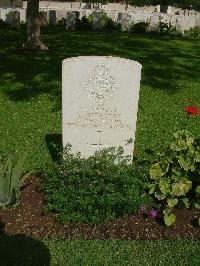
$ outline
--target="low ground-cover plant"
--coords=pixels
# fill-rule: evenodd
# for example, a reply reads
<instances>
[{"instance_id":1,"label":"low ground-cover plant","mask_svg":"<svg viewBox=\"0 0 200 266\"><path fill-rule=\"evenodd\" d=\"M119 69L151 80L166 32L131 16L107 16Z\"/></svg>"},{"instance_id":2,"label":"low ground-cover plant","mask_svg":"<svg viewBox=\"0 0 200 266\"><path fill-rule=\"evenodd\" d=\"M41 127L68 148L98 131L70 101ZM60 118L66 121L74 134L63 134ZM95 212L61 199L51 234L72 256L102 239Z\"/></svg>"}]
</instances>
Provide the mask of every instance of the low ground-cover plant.
<instances>
[{"instance_id":1,"label":"low ground-cover plant","mask_svg":"<svg viewBox=\"0 0 200 266\"><path fill-rule=\"evenodd\" d=\"M196 27L191 28L187 31L185 32L185 36L191 37L195 39L200 39L200 27L198 26L194 26Z\"/></svg>"},{"instance_id":2,"label":"low ground-cover plant","mask_svg":"<svg viewBox=\"0 0 200 266\"><path fill-rule=\"evenodd\" d=\"M20 194L20 189L23 183L28 176L29 175L23 175L23 166L27 153L24 153L19 159L14 168L12 170L12 163L11 158L10 156L7 160L0 158L0 208L4 208L8 207L8 208L12 207L18 203L18 201Z\"/></svg>"},{"instance_id":3,"label":"low ground-cover plant","mask_svg":"<svg viewBox=\"0 0 200 266\"><path fill-rule=\"evenodd\" d=\"M162 21L159 21L158 30L159 33L162 34L170 34L174 32L175 32L175 28L171 23L167 23Z\"/></svg>"},{"instance_id":4,"label":"low ground-cover plant","mask_svg":"<svg viewBox=\"0 0 200 266\"><path fill-rule=\"evenodd\" d=\"M135 33L146 33L148 28L149 24L148 22L139 22L137 23L131 23L130 28L130 32Z\"/></svg>"},{"instance_id":5,"label":"low ground-cover plant","mask_svg":"<svg viewBox=\"0 0 200 266\"><path fill-rule=\"evenodd\" d=\"M186 131L180 131L174 134L175 141L169 146L165 152L160 155L158 160L151 166L150 171L150 177L151 181L149 185L150 192L149 193L154 195L161 203L163 207L163 211L165 224L169 226L174 223L176 218L173 212L173 207L182 203L187 209L191 204L200 209L198 195L199 197L200 173L200 141L194 138L190 132ZM197 197L193 196L196 192Z\"/></svg>"},{"instance_id":6,"label":"low ground-cover plant","mask_svg":"<svg viewBox=\"0 0 200 266\"><path fill-rule=\"evenodd\" d=\"M143 168L135 164L130 164L129 158L123 156L123 148L110 148L99 151L87 159L83 159L80 154L72 155L70 145L65 148L62 164L57 169L54 175L48 177L45 183L45 190L46 201L45 212L53 211L57 213L57 219L61 222L77 222L79 221L96 224L119 217L125 214L131 214L136 213L142 204L147 204L151 205L152 201L150 196L146 193L144 188L146 179Z\"/></svg>"}]
</instances>

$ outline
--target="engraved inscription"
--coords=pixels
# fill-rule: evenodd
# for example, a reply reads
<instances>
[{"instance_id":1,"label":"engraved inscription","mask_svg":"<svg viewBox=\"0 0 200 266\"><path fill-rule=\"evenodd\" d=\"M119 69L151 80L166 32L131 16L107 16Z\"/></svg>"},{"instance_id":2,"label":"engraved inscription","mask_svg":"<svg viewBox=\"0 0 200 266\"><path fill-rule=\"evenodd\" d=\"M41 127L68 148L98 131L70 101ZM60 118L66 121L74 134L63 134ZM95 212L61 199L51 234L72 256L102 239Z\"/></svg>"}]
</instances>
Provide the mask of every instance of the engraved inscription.
<instances>
[{"instance_id":1,"label":"engraved inscription","mask_svg":"<svg viewBox=\"0 0 200 266\"><path fill-rule=\"evenodd\" d=\"M116 90L116 84L113 77L111 76L109 68L106 65L101 63L95 67L93 76L89 80L86 86L85 91L90 102L90 105L86 106L80 110L80 112L75 122L71 123L67 123L67 127L86 127L91 128L95 127L112 128L124 128L129 127L124 124L121 118L121 114L119 109L115 108L111 109L104 105L113 97Z\"/></svg>"},{"instance_id":2,"label":"engraved inscription","mask_svg":"<svg viewBox=\"0 0 200 266\"><path fill-rule=\"evenodd\" d=\"M86 86L86 92L88 96L89 100L93 101L97 104L103 104L111 98L113 97L113 94L116 89L116 85L113 78L110 74L109 68L104 64L98 64L94 70L94 74L93 75L89 80Z\"/></svg>"},{"instance_id":3,"label":"engraved inscription","mask_svg":"<svg viewBox=\"0 0 200 266\"><path fill-rule=\"evenodd\" d=\"M117 109L113 109L113 110L105 108L99 108L97 107L96 109L86 110L82 110L82 114L80 115L79 116L75 123L67 123L68 127L94 127L113 128L122 128L129 127L123 123L121 119L121 115L119 110Z\"/></svg>"}]
</instances>

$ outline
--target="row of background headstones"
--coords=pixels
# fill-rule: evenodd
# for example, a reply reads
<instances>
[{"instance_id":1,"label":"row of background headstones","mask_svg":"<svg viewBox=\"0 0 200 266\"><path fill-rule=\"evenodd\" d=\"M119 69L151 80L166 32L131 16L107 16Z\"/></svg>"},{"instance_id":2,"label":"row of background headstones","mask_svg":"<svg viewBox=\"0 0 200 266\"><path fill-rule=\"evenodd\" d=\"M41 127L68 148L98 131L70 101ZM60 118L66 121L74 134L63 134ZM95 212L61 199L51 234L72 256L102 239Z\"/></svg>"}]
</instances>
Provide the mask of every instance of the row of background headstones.
<instances>
[{"instance_id":1,"label":"row of background headstones","mask_svg":"<svg viewBox=\"0 0 200 266\"><path fill-rule=\"evenodd\" d=\"M187 16L198 15L196 14L199 13L194 10L183 10L183 9L170 6L163 7L159 5L155 6L149 5L151 6L146 6L141 7L129 5L127 7L125 4L115 3L108 3L104 5L97 3L92 4L88 3L78 2L66 2L44 1L40 1L40 8L57 9L71 9L75 10L80 9L91 9L100 8L104 10L123 11L134 11L138 12L139 11L144 12L151 13L155 11L155 9L159 12L163 13L172 14L179 12L180 15L189 15ZM27 3L25 0L23 3L23 8L27 8Z\"/></svg>"},{"instance_id":2,"label":"row of background headstones","mask_svg":"<svg viewBox=\"0 0 200 266\"><path fill-rule=\"evenodd\" d=\"M114 21L122 25L122 31L127 31L129 26L133 21L133 23L144 22L150 22L149 30L154 32L158 28L159 20L168 24L171 23L172 26L176 27L177 31L183 34L185 30L188 30L196 26L200 26L200 16L193 16L173 15L161 13L157 13L137 12L126 11L122 12L114 11L105 11L110 18ZM84 16L88 17L94 10L88 9L76 10L73 14L73 10L62 10L58 9L56 10L52 10L45 8L40 8L40 12L46 13L47 21L48 23L57 24L55 23L63 18L65 18L70 21L77 19L77 17L81 19ZM26 8L21 9L17 9L7 8L6 9L0 8L0 19L10 24L26 22ZM99 21L101 17L97 11L96 17L97 15L96 20ZM101 23L99 23L99 28L101 28Z\"/></svg>"}]
</instances>

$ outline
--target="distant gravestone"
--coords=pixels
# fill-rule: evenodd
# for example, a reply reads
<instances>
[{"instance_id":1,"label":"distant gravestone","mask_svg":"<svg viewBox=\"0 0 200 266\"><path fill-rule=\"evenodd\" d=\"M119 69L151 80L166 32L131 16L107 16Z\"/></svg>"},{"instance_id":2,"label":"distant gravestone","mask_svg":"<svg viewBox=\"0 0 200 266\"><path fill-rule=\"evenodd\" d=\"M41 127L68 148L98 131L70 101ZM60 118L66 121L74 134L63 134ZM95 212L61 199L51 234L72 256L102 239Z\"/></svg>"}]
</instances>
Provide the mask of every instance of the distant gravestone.
<instances>
[{"instance_id":1,"label":"distant gravestone","mask_svg":"<svg viewBox=\"0 0 200 266\"><path fill-rule=\"evenodd\" d=\"M195 26L200 27L200 17L196 17L195 20Z\"/></svg>"},{"instance_id":2,"label":"distant gravestone","mask_svg":"<svg viewBox=\"0 0 200 266\"><path fill-rule=\"evenodd\" d=\"M129 14L125 13L123 13L121 23L121 30L122 32L126 32L130 30L131 16Z\"/></svg>"},{"instance_id":3,"label":"distant gravestone","mask_svg":"<svg viewBox=\"0 0 200 266\"><path fill-rule=\"evenodd\" d=\"M55 25L57 20L56 17L56 10L49 10L48 15L48 20L50 24Z\"/></svg>"},{"instance_id":4,"label":"distant gravestone","mask_svg":"<svg viewBox=\"0 0 200 266\"><path fill-rule=\"evenodd\" d=\"M72 12L67 12L66 17L66 30L71 31L75 31L76 29L76 24L79 16L79 12L78 11L74 11Z\"/></svg>"},{"instance_id":5,"label":"distant gravestone","mask_svg":"<svg viewBox=\"0 0 200 266\"><path fill-rule=\"evenodd\" d=\"M149 31L154 32L156 32L158 30L160 19L158 15L154 15L150 18Z\"/></svg>"},{"instance_id":6,"label":"distant gravestone","mask_svg":"<svg viewBox=\"0 0 200 266\"><path fill-rule=\"evenodd\" d=\"M185 22L184 18L180 18L182 17L178 18L177 17L176 24L176 33L182 35L184 35Z\"/></svg>"},{"instance_id":7,"label":"distant gravestone","mask_svg":"<svg viewBox=\"0 0 200 266\"><path fill-rule=\"evenodd\" d=\"M88 157L98 150L103 148L115 146L116 147L123 146L126 155L133 155L134 142L135 136L137 115L141 73L141 65L135 61L121 58L98 56L82 57L70 58L63 60L62 69L62 112L63 118L62 122L63 134L63 146L69 143L71 144L73 153L81 152L84 157Z\"/></svg>"},{"instance_id":8,"label":"distant gravestone","mask_svg":"<svg viewBox=\"0 0 200 266\"><path fill-rule=\"evenodd\" d=\"M20 26L20 12L18 11L12 11L11 14L12 12L11 27L14 28L19 28Z\"/></svg>"},{"instance_id":9,"label":"distant gravestone","mask_svg":"<svg viewBox=\"0 0 200 266\"><path fill-rule=\"evenodd\" d=\"M25 23L26 21L26 9L20 8L22 9L18 9L18 10L20 13L20 21L21 23Z\"/></svg>"},{"instance_id":10,"label":"distant gravestone","mask_svg":"<svg viewBox=\"0 0 200 266\"><path fill-rule=\"evenodd\" d=\"M42 27L46 27L48 25L47 16L47 12L43 11L41 11L39 12L40 26Z\"/></svg>"},{"instance_id":11,"label":"distant gravestone","mask_svg":"<svg viewBox=\"0 0 200 266\"><path fill-rule=\"evenodd\" d=\"M94 12L94 17L92 25L92 28L95 30L99 30L103 28L105 24L105 20L103 18L103 13L101 12Z\"/></svg>"},{"instance_id":12,"label":"distant gravestone","mask_svg":"<svg viewBox=\"0 0 200 266\"><path fill-rule=\"evenodd\" d=\"M117 15L117 23L121 24L122 20L123 13L121 12L120 11Z\"/></svg>"}]
</instances>

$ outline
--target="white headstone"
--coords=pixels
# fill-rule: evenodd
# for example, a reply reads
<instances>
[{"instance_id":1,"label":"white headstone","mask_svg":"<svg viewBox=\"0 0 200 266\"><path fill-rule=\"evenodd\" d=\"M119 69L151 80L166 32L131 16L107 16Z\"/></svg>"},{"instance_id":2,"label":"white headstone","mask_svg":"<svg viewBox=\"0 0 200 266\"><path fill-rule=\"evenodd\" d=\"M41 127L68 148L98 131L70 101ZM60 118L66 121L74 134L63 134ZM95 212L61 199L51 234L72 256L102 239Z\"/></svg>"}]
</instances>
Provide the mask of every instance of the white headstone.
<instances>
[{"instance_id":1,"label":"white headstone","mask_svg":"<svg viewBox=\"0 0 200 266\"><path fill-rule=\"evenodd\" d=\"M158 29L160 18L159 20L159 15L153 15L150 19L149 31L156 32Z\"/></svg>"},{"instance_id":2,"label":"white headstone","mask_svg":"<svg viewBox=\"0 0 200 266\"><path fill-rule=\"evenodd\" d=\"M49 14L47 16L49 23L55 25L57 20L56 15L56 10L49 10L47 14Z\"/></svg>"},{"instance_id":3,"label":"white headstone","mask_svg":"<svg viewBox=\"0 0 200 266\"><path fill-rule=\"evenodd\" d=\"M19 9L20 15L20 22L22 23L26 23L26 9Z\"/></svg>"},{"instance_id":4,"label":"white headstone","mask_svg":"<svg viewBox=\"0 0 200 266\"><path fill-rule=\"evenodd\" d=\"M176 24L176 33L179 34L184 35L185 26L185 22L184 18L180 17L178 19L177 17Z\"/></svg>"},{"instance_id":5,"label":"white headstone","mask_svg":"<svg viewBox=\"0 0 200 266\"><path fill-rule=\"evenodd\" d=\"M67 12L66 17L66 29L70 31L75 31L76 27L76 24L79 16L79 12L77 11L71 11L73 12L69 11L71 12Z\"/></svg>"},{"instance_id":6,"label":"white headstone","mask_svg":"<svg viewBox=\"0 0 200 266\"><path fill-rule=\"evenodd\" d=\"M124 32L129 31L130 29L131 17L132 16L127 13L123 13L122 17L121 26L121 31Z\"/></svg>"},{"instance_id":7,"label":"white headstone","mask_svg":"<svg viewBox=\"0 0 200 266\"><path fill-rule=\"evenodd\" d=\"M91 155L97 150L107 147L116 147L123 146L126 155L133 155L134 142L135 136L137 115L141 73L141 65L135 61L121 58L101 56L88 56L84 57L69 58L62 61L62 111L63 145L71 144L73 153L81 152L83 157L87 157ZM128 144L131 139L132 143Z\"/></svg>"}]
</instances>

